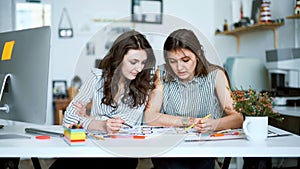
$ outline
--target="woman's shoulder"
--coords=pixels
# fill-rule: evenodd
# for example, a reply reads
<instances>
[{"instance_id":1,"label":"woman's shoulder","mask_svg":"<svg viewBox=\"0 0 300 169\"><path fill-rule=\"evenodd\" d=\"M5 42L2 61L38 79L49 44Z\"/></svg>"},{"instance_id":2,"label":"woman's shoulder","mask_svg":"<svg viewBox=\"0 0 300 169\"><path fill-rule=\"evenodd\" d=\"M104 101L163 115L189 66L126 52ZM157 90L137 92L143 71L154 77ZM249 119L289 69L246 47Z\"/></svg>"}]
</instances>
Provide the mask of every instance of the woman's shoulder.
<instances>
[{"instance_id":1,"label":"woman's shoulder","mask_svg":"<svg viewBox=\"0 0 300 169\"><path fill-rule=\"evenodd\" d=\"M199 82L204 83L202 82L209 83L213 83L220 78L223 79L226 77L225 72L221 69L215 69L211 71L206 75L202 75L196 78L197 80L198 78Z\"/></svg>"},{"instance_id":2,"label":"woman's shoulder","mask_svg":"<svg viewBox=\"0 0 300 169\"><path fill-rule=\"evenodd\" d=\"M91 71L93 75L97 77L101 77L102 75L102 70L97 68L92 68Z\"/></svg>"},{"instance_id":3,"label":"woman's shoulder","mask_svg":"<svg viewBox=\"0 0 300 169\"><path fill-rule=\"evenodd\" d=\"M210 72L209 73L208 75L216 78L221 77L221 76L226 77L225 72L225 71L219 68L217 68L215 69Z\"/></svg>"},{"instance_id":4,"label":"woman's shoulder","mask_svg":"<svg viewBox=\"0 0 300 169\"><path fill-rule=\"evenodd\" d=\"M102 78L101 79L102 75L102 71L101 69L93 68L92 68L86 78L85 83L86 84L90 85L95 84L100 82Z\"/></svg>"},{"instance_id":5,"label":"woman's shoulder","mask_svg":"<svg viewBox=\"0 0 300 169\"><path fill-rule=\"evenodd\" d=\"M205 75L203 74L197 77L200 79L212 79L216 78L217 75L221 73L219 72L224 72L220 69L215 69L210 71Z\"/></svg>"},{"instance_id":6,"label":"woman's shoulder","mask_svg":"<svg viewBox=\"0 0 300 169\"><path fill-rule=\"evenodd\" d=\"M216 76L217 77L226 77L225 71L221 69L216 69L215 71L214 69Z\"/></svg>"}]
</instances>

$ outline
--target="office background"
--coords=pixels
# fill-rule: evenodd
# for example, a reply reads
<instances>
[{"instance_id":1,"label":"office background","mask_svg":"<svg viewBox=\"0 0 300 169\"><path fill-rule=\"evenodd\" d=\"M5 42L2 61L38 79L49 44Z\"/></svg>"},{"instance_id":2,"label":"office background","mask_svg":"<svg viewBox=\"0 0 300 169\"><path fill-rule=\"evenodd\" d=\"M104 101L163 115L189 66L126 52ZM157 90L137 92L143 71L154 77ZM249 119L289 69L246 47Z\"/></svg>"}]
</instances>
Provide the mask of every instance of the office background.
<instances>
[{"instance_id":1,"label":"office background","mask_svg":"<svg viewBox=\"0 0 300 169\"><path fill-rule=\"evenodd\" d=\"M82 50L86 48L86 44L97 31L110 23L103 20L114 20L130 16L131 8L131 0L112 0L108 1L100 0L41 0L41 3L51 5L51 25L52 29L51 52L51 80L66 80L69 86L74 75L74 71ZM228 19L229 29L234 22L233 13L239 12L239 8L235 5L242 2L244 16L250 16L251 10L252 0L213 0L209 1L203 0L190 0L186 1L178 0L163 0L163 13L172 16L177 17L191 24L204 34L214 46L223 64L228 57L253 57L261 59L264 64L265 62L266 50L274 49L274 38L272 30L257 31L241 35L240 43L240 52L237 51L237 42L234 36L215 35L216 29L223 30L224 19ZM271 15L272 19L284 18L285 24L278 29L278 48L292 48L299 47L299 41L300 37L299 28L299 21L286 19L286 17L292 15L294 11L295 0L271 0ZM27 0L0 0L0 32L14 30L15 28L15 3L25 3ZM59 24L63 8L66 8L71 21L74 34L73 38L59 38L58 33ZM52 94L49 94L47 124L52 124L54 120L54 116L52 108ZM153 28L161 26L158 24L146 24ZM94 60L96 56L87 56L87 60Z\"/></svg>"}]
</instances>

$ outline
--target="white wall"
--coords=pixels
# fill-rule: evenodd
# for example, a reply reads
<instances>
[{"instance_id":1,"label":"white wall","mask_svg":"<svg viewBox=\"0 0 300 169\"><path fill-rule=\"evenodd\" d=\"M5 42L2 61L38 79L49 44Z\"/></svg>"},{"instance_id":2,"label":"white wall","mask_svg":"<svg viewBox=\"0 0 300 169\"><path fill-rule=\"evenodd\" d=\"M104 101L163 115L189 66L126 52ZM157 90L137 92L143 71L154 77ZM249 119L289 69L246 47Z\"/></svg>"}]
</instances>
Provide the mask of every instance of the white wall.
<instances>
[{"instance_id":1,"label":"white wall","mask_svg":"<svg viewBox=\"0 0 300 169\"><path fill-rule=\"evenodd\" d=\"M108 22L95 22L92 20L96 18L113 19L118 19L130 16L131 0L112 0L108 1L100 0L42 0L42 2L52 3L52 38L51 55L52 59L51 76L52 80L57 80L66 79L69 86L71 80L78 65L78 59L83 64L92 64L94 59L101 56L87 56L83 54L84 45L100 29L109 24ZM271 30L259 31L248 33L241 36L241 44L239 54L236 50L236 40L233 36L215 35L215 30L218 28L222 30L224 19L227 19L229 24L232 24L232 0L189 0L185 1L179 0L164 0L164 13L170 16L179 18L187 23L189 23L195 28L202 32L213 45L220 58L220 62L224 63L227 57L232 56L246 56L257 57L265 61L265 51L274 48L273 33ZM284 48L299 47L295 40L300 39L299 28L299 20L289 20L285 19L285 25L278 29L279 48ZM71 18L74 30L74 37L70 39L64 39L58 38L58 24L63 7L66 7ZM286 18L286 16L292 15L295 2L294 0L271 0L271 8L272 18ZM13 28L11 19L4 16L12 11L6 9L11 8L10 2L21 1L26 0L0 0L0 31ZM156 29L157 26L152 26L148 24L140 27L144 27ZM95 54L103 55L105 51L99 51ZM244 3L252 0L243 0ZM169 27L173 27L170 23Z\"/></svg>"},{"instance_id":2,"label":"white wall","mask_svg":"<svg viewBox=\"0 0 300 169\"><path fill-rule=\"evenodd\" d=\"M53 55L53 79L65 79L70 80L75 69L76 63L86 42L91 38L96 31L109 23L105 22L101 23L95 23L90 20L97 18L115 19L127 17L130 13L130 0L115 0L109 1L89 0L85 1L75 0L54 0L53 3ZM245 56L258 57L264 61L265 59L265 50L274 49L273 32L270 30L258 31L244 34L241 36L240 51L239 54L236 49L237 44L236 40L233 36L215 35L215 30L218 28L222 30L224 19L227 19L229 24L232 24L232 0L213 1L197 0L181 1L183 0L164 0L164 14L170 15L184 20L197 28L212 42L218 53L222 62L225 62L226 58L230 56ZM278 48L287 48L299 46L295 42L295 36L299 39L300 34L295 34L299 29L295 30L295 25L298 25L297 20L289 20L285 19L285 25L278 29ZM59 39L57 35L57 27L61 11L63 7L67 7L69 13L72 20L75 33L73 39ZM284 18L293 14L294 0L271 0L271 8L272 18ZM80 31L81 27L90 27L90 31L84 32ZM87 58L92 60L94 58Z\"/></svg>"},{"instance_id":3,"label":"white wall","mask_svg":"<svg viewBox=\"0 0 300 169\"><path fill-rule=\"evenodd\" d=\"M77 0L54 0L53 5L53 22L52 26L53 40L53 48L52 52L53 56L53 79L66 79L70 82L75 69L76 63L83 49L85 44L97 31L110 23L106 22L98 23L91 21L96 18L117 19L127 17L130 15L130 10L131 0L117 0L109 1L89 0L85 1ZM176 17L178 17L193 25L211 40L214 36L213 32L214 30L214 10L210 10L214 7L214 1L196 0L191 0L187 3L180 0L164 0L164 13ZM75 34L73 39L60 39L57 35L57 29L60 15L63 7L67 7L73 26ZM84 27L88 27L90 31L80 31ZM151 24L144 27L151 27ZM85 58L88 60L94 58Z\"/></svg>"},{"instance_id":4,"label":"white wall","mask_svg":"<svg viewBox=\"0 0 300 169\"><path fill-rule=\"evenodd\" d=\"M8 31L12 30L14 26L12 17L13 18L15 16L13 11L14 7L13 1L11 0L1 0L0 3L0 32Z\"/></svg>"}]
</instances>

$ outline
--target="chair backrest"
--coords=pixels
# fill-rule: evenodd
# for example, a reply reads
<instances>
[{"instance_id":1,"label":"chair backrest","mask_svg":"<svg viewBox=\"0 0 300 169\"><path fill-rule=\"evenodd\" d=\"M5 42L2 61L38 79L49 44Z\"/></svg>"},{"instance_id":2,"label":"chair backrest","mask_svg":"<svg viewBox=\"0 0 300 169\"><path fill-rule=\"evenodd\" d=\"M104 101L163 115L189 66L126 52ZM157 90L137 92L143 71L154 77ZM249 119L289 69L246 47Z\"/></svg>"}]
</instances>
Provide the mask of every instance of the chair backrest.
<instances>
[{"instance_id":1,"label":"chair backrest","mask_svg":"<svg viewBox=\"0 0 300 169\"><path fill-rule=\"evenodd\" d=\"M238 88L236 89L241 89L241 88L245 90L251 87L251 88L256 90L257 91L268 90L270 89L268 72L265 66L260 59L256 58L248 57L229 57L226 61L226 62L224 66L225 69L228 73L230 80L232 90L233 89Z\"/></svg>"}]
</instances>

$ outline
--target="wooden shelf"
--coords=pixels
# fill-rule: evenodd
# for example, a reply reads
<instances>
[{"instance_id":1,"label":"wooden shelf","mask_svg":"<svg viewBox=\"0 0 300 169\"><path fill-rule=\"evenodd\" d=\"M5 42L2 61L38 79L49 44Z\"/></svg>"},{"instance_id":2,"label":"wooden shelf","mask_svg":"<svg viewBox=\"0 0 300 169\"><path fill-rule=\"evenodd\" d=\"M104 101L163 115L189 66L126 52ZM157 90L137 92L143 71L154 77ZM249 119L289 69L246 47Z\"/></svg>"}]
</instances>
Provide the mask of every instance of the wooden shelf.
<instances>
[{"instance_id":1,"label":"wooden shelf","mask_svg":"<svg viewBox=\"0 0 300 169\"><path fill-rule=\"evenodd\" d=\"M242 27L227 31L215 33L218 35L231 35L236 37L237 41L237 52L239 52L240 48L240 36L241 34L256 31L265 30L269 29L273 30L274 36L274 48L277 48L278 46L278 37L277 28L284 25L284 23L257 23L251 26L246 27Z\"/></svg>"},{"instance_id":2,"label":"wooden shelf","mask_svg":"<svg viewBox=\"0 0 300 169\"><path fill-rule=\"evenodd\" d=\"M285 18L290 19L300 19L300 14L296 15L288 16Z\"/></svg>"}]
</instances>

